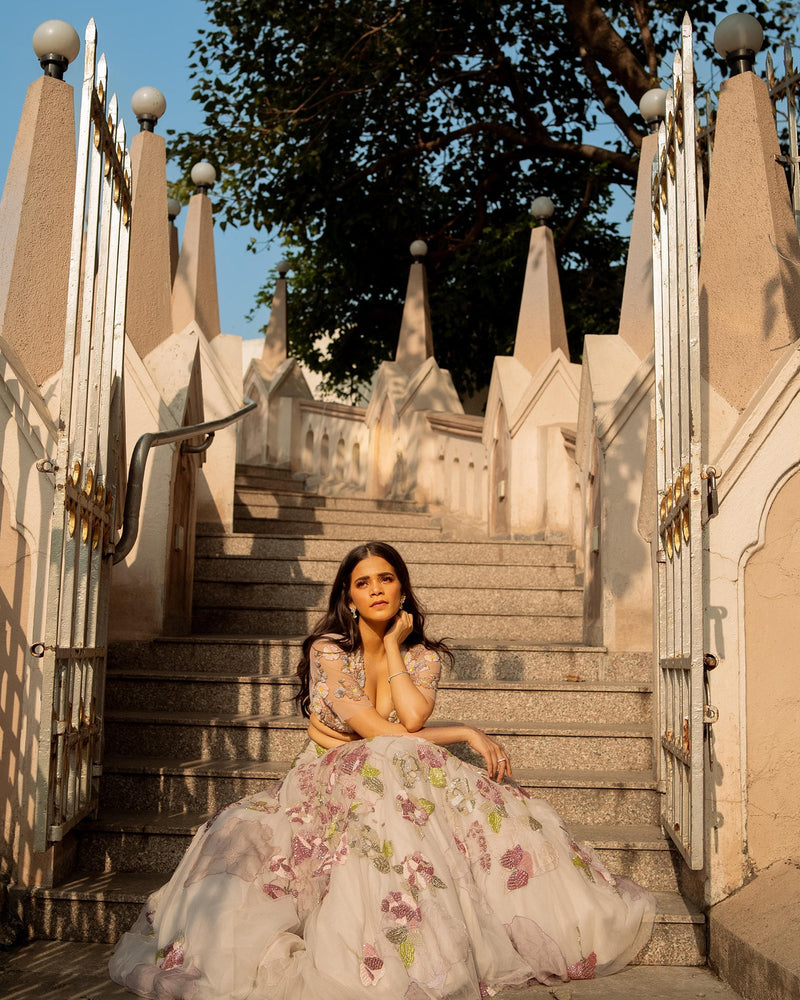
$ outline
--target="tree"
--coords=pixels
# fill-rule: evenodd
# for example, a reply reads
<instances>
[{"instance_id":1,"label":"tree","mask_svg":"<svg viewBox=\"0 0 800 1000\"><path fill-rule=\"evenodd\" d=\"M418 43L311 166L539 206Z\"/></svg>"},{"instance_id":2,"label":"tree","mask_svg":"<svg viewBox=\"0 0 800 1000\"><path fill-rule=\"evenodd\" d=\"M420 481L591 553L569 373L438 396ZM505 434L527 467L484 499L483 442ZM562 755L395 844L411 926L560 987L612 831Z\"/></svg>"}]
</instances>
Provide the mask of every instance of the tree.
<instances>
[{"instance_id":1,"label":"tree","mask_svg":"<svg viewBox=\"0 0 800 1000\"><path fill-rule=\"evenodd\" d=\"M223 225L252 223L284 242L293 263L290 321L291 350L342 392L370 378L379 360L391 357L397 341L410 240L425 238L436 355L463 394L487 385L493 356L512 350L534 196L548 194L559 208L554 223L572 352L579 357L584 332L614 332L621 291L625 243L608 214L615 186L632 191L644 126L635 108L644 91L668 78L685 3L647 2L452 0L243 0L205 0L210 28L200 31L191 66L206 125L202 133L177 135L171 152L186 168L202 156L216 161L221 171L217 210ZM693 7L696 35L703 45L727 4L721 2ZM753 4L766 29L781 30L794 4ZM322 334L329 337L326 357L319 348Z\"/></svg>"}]
</instances>

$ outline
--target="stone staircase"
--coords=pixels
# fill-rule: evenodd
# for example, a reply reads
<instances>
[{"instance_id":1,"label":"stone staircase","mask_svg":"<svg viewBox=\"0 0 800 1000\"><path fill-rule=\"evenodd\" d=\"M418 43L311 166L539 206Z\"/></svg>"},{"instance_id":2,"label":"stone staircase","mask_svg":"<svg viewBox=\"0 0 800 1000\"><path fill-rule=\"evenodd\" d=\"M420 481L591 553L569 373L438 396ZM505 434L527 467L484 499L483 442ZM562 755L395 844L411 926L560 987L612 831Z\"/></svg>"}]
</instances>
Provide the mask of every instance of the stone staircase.
<instances>
[{"instance_id":1,"label":"stone staircase","mask_svg":"<svg viewBox=\"0 0 800 1000\"><path fill-rule=\"evenodd\" d=\"M228 535L201 526L197 535L193 636L116 644L110 652L106 702L106 747L99 816L77 828L77 873L61 887L17 893L18 908L31 937L113 942L134 919L147 894L168 878L196 829L220 807L282 776L305 741L305 722L293 713L294 675L301 639L318 617L340 559L351 546L374 537L396 544L409 564L416 592L427 609L430 634L449 638L457 661L443 679L434 718L467 721L500 738L512 757L518 783L554 804L579 838L591 842L613 871L632 877L657 893L659 913L653 939L639 959L646 964L696 965L705 963L704 916L680 894L681 865L658 825L658 795L654 779L651 663L645 654L615 654L582 644L581 595L567 545L549 542L450 540L435 519L409 504L312 495L284 472L246 467L239 469L234 533Z\"/></svg>"}]
</instances>

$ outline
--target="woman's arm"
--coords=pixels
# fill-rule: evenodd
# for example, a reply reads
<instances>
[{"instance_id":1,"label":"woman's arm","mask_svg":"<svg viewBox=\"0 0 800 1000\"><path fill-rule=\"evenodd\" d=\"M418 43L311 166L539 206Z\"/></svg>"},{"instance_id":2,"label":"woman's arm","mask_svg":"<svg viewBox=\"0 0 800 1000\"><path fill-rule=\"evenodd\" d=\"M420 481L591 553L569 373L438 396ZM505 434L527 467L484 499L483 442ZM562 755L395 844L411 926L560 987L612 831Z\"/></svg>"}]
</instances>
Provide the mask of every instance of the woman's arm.
<instances>
[{"instance_id":1,"label":"woman's arm","mask_svg":"<svg viewBox=\"0 0 800 1000\"><path fill-rule=\"evenodd\" d=\"M348 723L363 739L386 735L409 735L423 738L436 745L447 746L457 743L464 742L483 757L486 764L488 776L501 782L504 776L512 776L512 768L505 751L501 745L480 730L460 724L446 724L426 726L414 732L409 732L405 726L388 722L373 708L366 708L349 718Z\"/></svg>"},{"instance_id":2,"label":"woman's arm","mask_svg":"<svg viewBox=\"0 0 800 1000\"><path fill-rule=\"evenodd\" d=\"M394 706L401 723L409 733L418 733L426 723L433 711L435 701L433 696L417 686L408 672L400 647L401 643L410 635L413 629L413 617L407 612L401 610L384 636L384 646L387 656L388 676Z\"/></svg>"}]
</instances>

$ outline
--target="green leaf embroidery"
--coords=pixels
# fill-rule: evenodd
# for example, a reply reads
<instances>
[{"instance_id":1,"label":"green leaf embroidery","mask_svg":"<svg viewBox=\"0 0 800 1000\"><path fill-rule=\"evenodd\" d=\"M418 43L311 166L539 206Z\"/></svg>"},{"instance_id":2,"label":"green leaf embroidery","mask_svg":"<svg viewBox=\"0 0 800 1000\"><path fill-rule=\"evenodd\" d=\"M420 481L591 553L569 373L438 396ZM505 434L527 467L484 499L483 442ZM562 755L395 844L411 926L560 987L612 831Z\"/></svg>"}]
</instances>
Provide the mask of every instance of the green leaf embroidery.
<instances>
[{"instance_id":1,"label":"green leaf embroidery","mask_svg":"<svg viewBox=\"0 0 800 1000\"><path fill-rule=\"evenodd\" d=\"M386 840L383 844L382 849L383 856L387 858L393 854L393 845L390 840Z\"/></svg>"},{"instance_id":2,"label":"green leaf embroidery","mask_svg":"<svg viewBox=\"0 0 800 1000\"><path fill-rule=\"evenodd\" d=\"M591 881L593 881L592 875L590 869L579 855L575 855L572 859L573 865L584 873L585 876Z\"/></svg>"},{"instance_id":3,"label":"green leaf embroidery","mask_svg":"<svg viewBox=\"0 0 800 1000\"><path fill-rule=\"evenodd\" d=\"M435 809L434 803L422 797L419 801L420 806L424 809L429 816L432 814Z\"/></svg>"},{"instance_id":4,"label":"green leaf embroidery","mask_svg":"<svg viewBox=\"0 0 800 1000\"><path fill-rule=\"evenodd\" d=\"M403 864L393 865L393 871L398 874L402 874L404 869L404 868Z\"/></svg>"},{"instance_id":5,"label":"green leaf embroidery","mask_svg":"<svg viewBox=\"0 0 800 1000\"><path fill-rule=\"evenodd\" d=\"M490 826L494 833L499 833L502 823L502 815L497 809L493 809L488 816L488 821Z\"/></svg>"},{"instance_id":6,"label":"green leaf embroidery","mask_svg":"<svg viewBox=\"0 0 800 1000\"><path fill-rule=\"evenodd\" d=\"M386 938L395 946L399 948L406 940L408 936L408 931L404 928L393 928L385 932Z\"/></svg>"},{"instance_id":7,"label":"green leaf embroidery","mask_svg":"<svg viewBox=\"0 0 800 1000\"><path fill-rule=\"evenodd\" d=\"M542 829L542 825L539 821L534 818L529 816L528 820L531 828L534 831L538 831Z\"/></svg>"},{"instance_id":8,"label":"green leaf embroidery","mask_svg":"<svg viewBox=\"0 0 800 1000\"><path fill-rule=\"evenodd\" d=\"M413 943L407 939L399 946L399 954L402 961L406 968L410 967L414 960L415 952Z\"/></svg>"},{"instance_id":9,"label":"green leaf embroidery","mask_svg":"<svg viewBox=\"0 0 800 1000\"><path fill-rule=\"evenodd\" d=\"M363 783L366 787L375 792L379 795L383 795L384 791L384 786L382 781L370 776L364 777Z\"/></svg>"},{"instance_id":10,"label":"green leaf embroidery","mask_svg":"<svg viewBox=\"0 0 800 1000\"><path fill-rule=\"evenodd\" d=\"M446 787L446 776L444 770L440 768L436 768L432 767L429 772L429 782L435 787Z\"/></svg>"},{"instance_id":11,"label":"green leaf embroidery","mask_svg":"<svg viewBox=\"0 0 800 1000\"><path fill-rule=\"evenodd\" d=\"M380 774L380 770L368 764L364 764L361 771L361 775L366 778L367 777L378 777Z\"/></svg>"},{"instance_id":12,"label":"green leaf embroidery","mask_svg":"<svg viewBox=\"0 0 800 1000\"><path fill-rule=\"evenodd\" d=\"M383 874L388 874L390 870L389 864L385 857L381 855L379 855L371 859L374 866L377 870Z\"/></svg>"},{"instance_id":13,"label":"green leaf embroidery","mask_svg":"<svg viewBox=\"0 0 800 1000\"><path fill-rule=\"evenodd\" d=\"M440 889L447 888L446 883L437 876L434 875L431 881L431 885L435 888Z\"/></svg>"}]
</instances>

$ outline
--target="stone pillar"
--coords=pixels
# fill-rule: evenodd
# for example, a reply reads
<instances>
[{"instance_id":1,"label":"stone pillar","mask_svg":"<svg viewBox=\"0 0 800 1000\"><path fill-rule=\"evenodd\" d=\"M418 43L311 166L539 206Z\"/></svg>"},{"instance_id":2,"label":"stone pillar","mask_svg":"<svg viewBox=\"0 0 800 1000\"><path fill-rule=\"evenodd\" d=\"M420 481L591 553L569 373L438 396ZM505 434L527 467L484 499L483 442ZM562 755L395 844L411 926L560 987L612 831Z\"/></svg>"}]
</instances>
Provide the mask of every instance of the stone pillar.
<instances>
[{"instance_id":1,"label":"stone pillar","mask_svg":"<svg viewBox=\"0 0 800 1000\"><path fill-rule=\"evenodd\" d=\"M536 372L555 349L560 348L568 361L569 353L553 236L551 230L543 224L532 229L513 356L532 373Z\"/></svg>"},{"instance_id":2,"label":"stone pillar","mask_svg":"<svg viewBox=\"0 0 800 1000\"><path fill-rule=\"evenodd\" d=\"M639 359L645 359L654 348L653 293L652 278L652 240L651 177L653 160L658 150L658 134L653 132L642 140L631 233L626 266L625 278L618 334L631 347Z\"/></svg>"},{"instance_id":3,"label":"stone pillar","mask_svg":"<svg viewBox=\"0 0 800 1000\"><path fill-rule=\"evenodd\" d=\"M29 85L0 206L0 341L4 353L13 361L15 357L39 387L62 368L76 168L73 88L63 81L43 76Z\"/></svg>"},{"instance_id":4,"label":"stone pillar","mask_svg":"<svg viewBox=\"0 0 800 1000\"><path fill-rule=\"evenodd\" d=\"M287 359L287 290L286 271L280 271L277 281L272 303L272 307L261 358L264 368L268 372L275 372L280 365Z\"/></svg>"},{"instance_id":5,"label":"stone pillar","mask_svg":"<svg viewBox=\"0 0 800 1000\"><path fill-rule=\"evenodd\" d=\"M428 251L423 242L418 240L422 247L415 247L422 251L415 256L415 261L411 264L395 361L404 371L410 374L417 370L421 364L433 355L433 337L428 299L427 278L425 266L421 258ZM415 244L411 246L414 254Z\"/></svg>"},{"instance_id":6,"label":"stone pillar","mask_svg":"<svg viewBox=\"0 0 800 1000\"><path fill-rule=\"evenodd\" d=\"M189 203L181 250L172 290L172 308L173 330L179 333L194 321L209 342L220 334L220 324L213 233L213 213L211 201L205 193L199 193L192 196Z\"/></svg>"},{"instance_id":7,"label":"stone pillar","mask_svg":"<svg viewBox=\"0 0 800 1000\"><path fill-rule=\"evenodd\" d=\"M702 371L709 384L737 411L741 413L785 349L800 335L800 249L783 168L776 160L780 152L766 83L749 71L725 81L720 96L699 279Z\"/></svg>"},{"instance_id":8,"label":"stone pillar","mask_svg":"<svg viewBox=\"0 0 800 1000\"><path fill-rule=\"evenodd\" d=\"M126 322L126 333L142 359L172 334L170 277L171 273L170 236L167 219L166 154L163 136L143 131L134 136L130 146L133 186Z\"/></svg>"}]
</instances>

